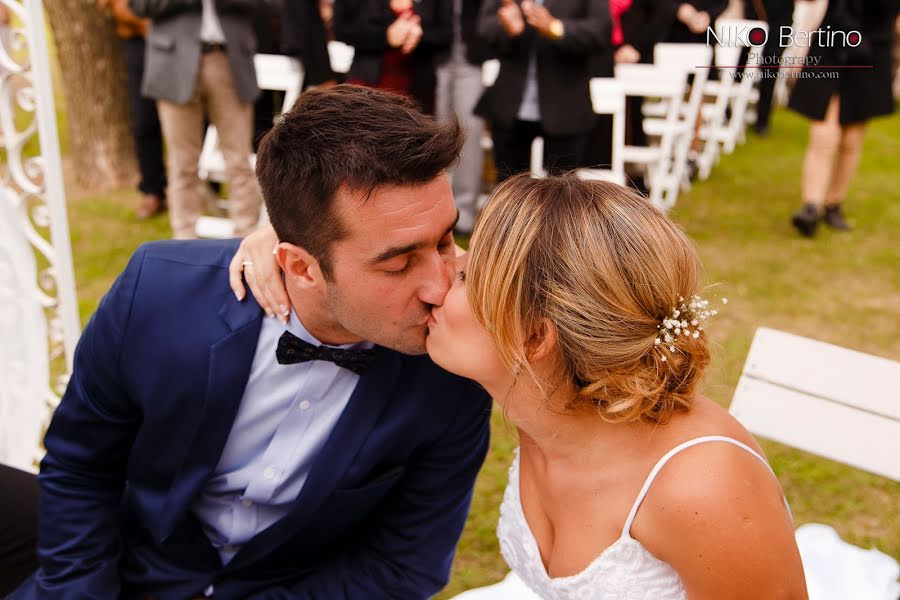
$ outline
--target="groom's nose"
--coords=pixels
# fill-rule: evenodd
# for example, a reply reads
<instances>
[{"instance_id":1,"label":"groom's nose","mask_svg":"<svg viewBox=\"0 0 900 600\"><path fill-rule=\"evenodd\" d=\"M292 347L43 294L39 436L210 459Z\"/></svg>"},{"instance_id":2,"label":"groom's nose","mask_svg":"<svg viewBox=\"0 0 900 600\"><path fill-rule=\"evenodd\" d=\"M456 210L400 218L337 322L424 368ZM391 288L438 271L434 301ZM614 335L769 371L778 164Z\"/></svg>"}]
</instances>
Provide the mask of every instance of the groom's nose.
<instances>
[{"instance_id":1,"label":"groom's nose","mask_svg":"<svg viewBox=\"0 0 900 600\"><path fill-rule=\"evenodd\" d=\"M427 267L425 280L420 288L419 295L420 299L426 304L438 306L442 305L445 298L451 286L454 269L454 265L453 260L449 261L440 254L436 252L429 259Z\"/></svg>"}]
</instances>

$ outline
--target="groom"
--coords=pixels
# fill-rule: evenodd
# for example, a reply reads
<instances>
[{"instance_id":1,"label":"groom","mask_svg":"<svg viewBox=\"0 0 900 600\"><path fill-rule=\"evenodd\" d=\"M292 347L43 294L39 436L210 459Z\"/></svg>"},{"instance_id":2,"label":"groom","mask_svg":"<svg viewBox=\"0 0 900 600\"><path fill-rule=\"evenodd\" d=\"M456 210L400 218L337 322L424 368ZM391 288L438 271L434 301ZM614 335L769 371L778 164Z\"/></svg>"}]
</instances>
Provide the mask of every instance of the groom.
<instances>
[{"instance_id":1,"label":"groom","mask_svg":"<svg viewBox=\"0 0 900 600\"><path fill-rule=\"evenodd\" d=\"M469 506L474 479L488 448L490 399L472 383L440 370L423 354L430 307L441 304L452 279L456 212L446 174L462 145L458 125L440 125L397 96L347 85L307 92L261 143L256 169L280 243L278 255L292 306L280 320L266 317L254 300L238 301L229 288L227 268L238 241L160 242L141 247L100 305L80 340L71 381L44 440L47 451L40 473L39 569L12 598L148 598L361 599L430 597L444 585Z\"/></svg>"}]
</instances>

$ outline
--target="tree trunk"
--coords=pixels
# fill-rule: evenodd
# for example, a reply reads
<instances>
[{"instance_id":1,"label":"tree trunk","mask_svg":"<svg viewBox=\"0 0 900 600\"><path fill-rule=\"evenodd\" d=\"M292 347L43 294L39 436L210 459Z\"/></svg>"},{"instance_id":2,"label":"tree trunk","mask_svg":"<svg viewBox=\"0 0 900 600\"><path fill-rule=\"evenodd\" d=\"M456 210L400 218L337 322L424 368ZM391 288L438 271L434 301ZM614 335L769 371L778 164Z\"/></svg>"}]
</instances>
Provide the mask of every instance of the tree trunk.
<instances>
[{"instance_id":1,"label":"tree trunk","mask_svg":"<svg viewBox=\"0 0 900 600\"><path fill-rule=\"evenodd\" d=\"M103 191L133 185L138 178L132 137L124 56L121 40L115 35L113 20L98 10L95 0L51 0L44 3L55 41L62 77L69 132L69 154L77 182L80 186L93 191Z\"/></svg>"}]
</instances>

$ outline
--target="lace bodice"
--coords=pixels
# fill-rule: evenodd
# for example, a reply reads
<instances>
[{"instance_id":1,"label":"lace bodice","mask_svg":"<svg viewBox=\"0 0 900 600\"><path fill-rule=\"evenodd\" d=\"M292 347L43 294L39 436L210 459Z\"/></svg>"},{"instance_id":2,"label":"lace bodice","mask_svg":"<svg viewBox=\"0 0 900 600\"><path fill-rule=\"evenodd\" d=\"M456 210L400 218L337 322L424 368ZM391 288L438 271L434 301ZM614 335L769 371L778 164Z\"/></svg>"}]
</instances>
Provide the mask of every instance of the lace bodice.
<instances>
[{"instance_id":1,"label":"lace bodice","mask_svg":"<svg viewBox=\"0 0 900 600\"><path fill-rule=\"evenodd\" d=\"M527 524L521 503L519 479L519 454L517 450L509 472L509 479L501 506L501 513L497 530L501 551L509 567L536 593L544 600L686 600L687 596L677 572L668 564L656 558L637 540L631 537L630 529L638 508L657 473L667 461L679 451L696 444L709 441L722 441L734 444L751 453L765 463L764 459L747 446L733 439L719 436L710 436L687 441L666 454L652 470L632 508L619 539L607 548L582 571L572 576L552 578L548 575L542 561L537 543Z\"/></svg>"}]
</instances>

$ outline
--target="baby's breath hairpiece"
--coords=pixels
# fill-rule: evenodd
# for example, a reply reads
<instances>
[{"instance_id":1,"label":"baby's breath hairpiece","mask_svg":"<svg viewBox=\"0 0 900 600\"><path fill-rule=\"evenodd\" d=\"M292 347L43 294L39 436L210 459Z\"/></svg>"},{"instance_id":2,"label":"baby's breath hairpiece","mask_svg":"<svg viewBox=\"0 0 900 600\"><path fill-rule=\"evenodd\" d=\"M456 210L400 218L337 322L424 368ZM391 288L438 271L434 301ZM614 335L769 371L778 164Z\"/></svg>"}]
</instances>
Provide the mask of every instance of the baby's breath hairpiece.
<instances>
[{"instance_id":1,"label":"baby's breath hairpiece","mask_svg":"<svg viewBox=\"0 0 900 600\"><path fill-rule=\"evenodd\" d=\"M703 299L697 295L693 295L686 302L684 297L679 296L679 305L673 308L670 316L664 319L661 324L657 326L659 333L654 343L655 347L666 346L670 352L676 352L677 349L675 345L680 336L699 338L704 323L710 318L718 314L718 309L709 309L709 301ZM728 298L722 298L722 304L728 304ZM667 361L666 355L661 352L663 362Z\"/></svg>"}]
</instances>

